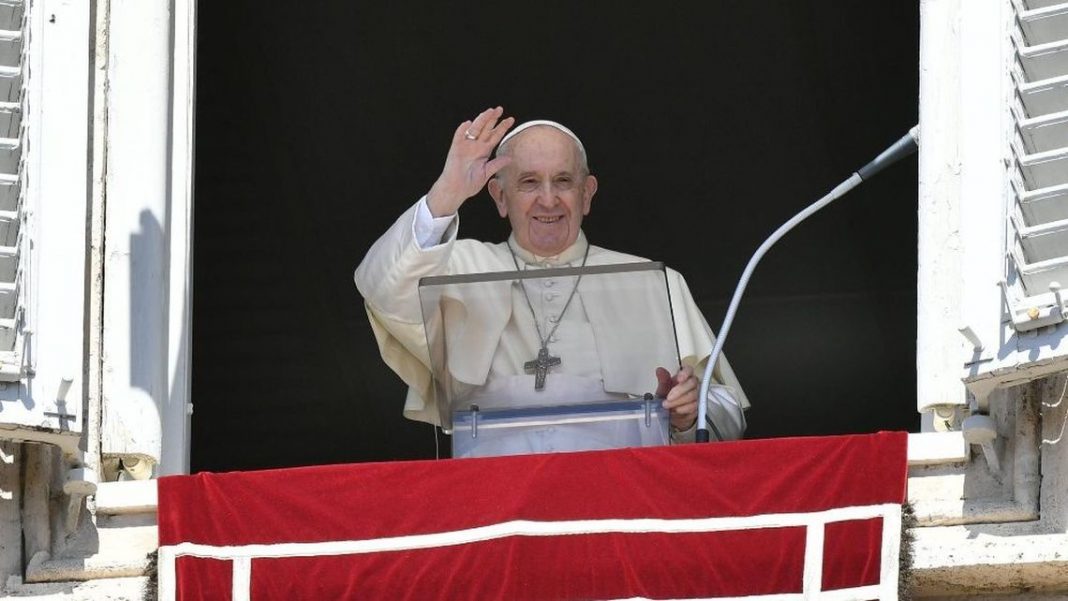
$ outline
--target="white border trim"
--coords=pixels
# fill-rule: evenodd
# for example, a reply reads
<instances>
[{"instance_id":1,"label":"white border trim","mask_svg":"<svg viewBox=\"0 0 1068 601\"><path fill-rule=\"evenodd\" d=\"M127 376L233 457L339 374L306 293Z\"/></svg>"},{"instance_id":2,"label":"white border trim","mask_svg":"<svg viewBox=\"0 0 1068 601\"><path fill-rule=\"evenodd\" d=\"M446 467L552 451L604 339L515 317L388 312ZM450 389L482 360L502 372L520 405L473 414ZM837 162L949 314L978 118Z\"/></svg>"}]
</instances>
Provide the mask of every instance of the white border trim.
<instances>
[{"instance_id":1,"label":"white border trim","mask_svg":"<svg viewBox=\"0 0 1068 601\"><path fill-rule=\"evenodd\" d=\"M802 590L804 598L812 598L818 596L822 586L822 577L824 553L825 529L825 523L808 523L806 529L806 535L803 570Z\"/></svg>"},{"instance_id":2,"label":"white border trim","mask_svg":"<svg viewBox=\"0 0 1068 601\"><path fill-rule=\"evenodd\" d=\"M176 598L176 564L177 554L172 546L162 546L158 549L157 560L157 574L158 598L162 601L174 601Z\"/></svg>"},{"instance_id":3,"label":"white border trim","mask_svg":"<svg viewBox=\"0 0 1068 601\"><path fill-rule=\"evenodd\" d=\"M251 557L239 557L232 560L232 601L250 601L251 597Z\"/></svg>"},{"instance_id":4,"label":"white border trim","mask_svg":"<svg viewBox=\"0 0 1068 601\"><path fill-rule=\"evenodd\" d=\"M879 589L878 599L897 599L899 586L900 570L899 562L901 543L900 533L902 529L902 515L900 509L896 511L887 511L882 515L883 523L883 529L880 570ZM894 536L886 536L887 532L898 533Z\"/></svg>"},{"instance_id":5,"label":"white border trim","mask_svg":"<svg viewBox=\"0 0 1068 601\"><path fill-rule=\"evenodd\" d=\"M900 504L888 504L836 508L819 512L768 514L752 516L685 519L616 519L543 522L539 521L517 520L462 530L371 539L298 543L288 543L218 546L190 543L161 546L159 550L159 597L161 601L172 601L176 598L175 565L177 557L184 556L234 560L234 601L249 599L252 559L347 555L446 547L516 536L557 536L610 533L693 533L733 531L802 526L806 528L806 543L802 593L738 597L750 600L769 600L817 599L837 601L897 598L899 539L901 521ZM880 585L821 592L822 580L824 528L827 523L874 518L883 518ZM719 600L736 599L719 596Z\"/></svg>"}]
</instances>

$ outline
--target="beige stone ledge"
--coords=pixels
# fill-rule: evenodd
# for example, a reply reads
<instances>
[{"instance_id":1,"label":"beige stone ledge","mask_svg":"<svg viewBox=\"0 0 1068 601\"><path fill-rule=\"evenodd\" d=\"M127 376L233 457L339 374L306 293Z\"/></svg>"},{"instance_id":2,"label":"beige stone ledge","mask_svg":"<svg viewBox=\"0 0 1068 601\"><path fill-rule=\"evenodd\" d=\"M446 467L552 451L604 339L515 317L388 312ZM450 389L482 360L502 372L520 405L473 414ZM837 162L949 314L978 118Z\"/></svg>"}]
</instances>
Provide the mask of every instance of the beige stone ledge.
<instances>
[{"instance_id":1,"label":"beige stone ledge","mask_svg":"<svg viewBox=\"0 0 1068 601\"><path fill-rule=\"evenodd\" d=\"M1026 524L1004 524L997 528L975 528L960 526L914 529L913 568L917 586L916 593L923 597L1022 593L1050 593L1054 591L1068 591L1068 534L1028 534L1036 525Z\"/></svg>"},{"instance_id":2,"label":"beige stone ledge","mask_svg":"<svg viewBox=\"0 0 1068 601\"><path fill-rule=\"evenodd\" d=\"M79 582L61 582L42 584L27 584L17 577L10 577L5 587L0 588L0 598L33 601L144 601L150 581L147 577L119 578L112 578Z\"/></svg>"}]
</instances>

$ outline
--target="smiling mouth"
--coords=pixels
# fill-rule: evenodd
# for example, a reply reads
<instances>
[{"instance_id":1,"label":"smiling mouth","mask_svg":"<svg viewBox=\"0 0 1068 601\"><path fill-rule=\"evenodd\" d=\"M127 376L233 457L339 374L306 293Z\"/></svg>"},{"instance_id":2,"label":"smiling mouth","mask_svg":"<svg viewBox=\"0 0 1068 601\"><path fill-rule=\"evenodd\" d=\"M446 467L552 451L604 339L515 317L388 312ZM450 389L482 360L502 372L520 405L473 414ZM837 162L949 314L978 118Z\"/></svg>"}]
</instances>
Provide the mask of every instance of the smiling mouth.
<instances>
[{"instance_id":1,"label":"smiling mouth","mask_svg":"<svg viewBox=\"0 0 1068 601\"><path fill-rule=\"evenodd\" d=\"M548 224L557 222L563 219L563 216L535 216L534 219L539 222Z\"/></svg>"}]
</instances>

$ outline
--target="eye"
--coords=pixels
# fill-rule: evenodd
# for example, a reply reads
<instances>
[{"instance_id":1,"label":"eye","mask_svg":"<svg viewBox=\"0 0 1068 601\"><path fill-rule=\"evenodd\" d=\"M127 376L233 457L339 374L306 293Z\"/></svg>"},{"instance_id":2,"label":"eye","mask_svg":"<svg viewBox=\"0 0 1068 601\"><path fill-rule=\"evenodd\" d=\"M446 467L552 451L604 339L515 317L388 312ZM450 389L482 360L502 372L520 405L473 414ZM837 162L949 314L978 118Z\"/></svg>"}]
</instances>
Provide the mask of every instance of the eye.
<instances>
[{"instance_id":1,"label":"eye","mask_svg":"<svg viewBox=\"0 0 1068 601\"><path fill-rule=\"evenodd\" d=\"M536 178L530 177L524 177L519 180L518 185L519 189L525 191L530 191L536 189L538 186L538 182Z\"/></svg>"}]
</instances>

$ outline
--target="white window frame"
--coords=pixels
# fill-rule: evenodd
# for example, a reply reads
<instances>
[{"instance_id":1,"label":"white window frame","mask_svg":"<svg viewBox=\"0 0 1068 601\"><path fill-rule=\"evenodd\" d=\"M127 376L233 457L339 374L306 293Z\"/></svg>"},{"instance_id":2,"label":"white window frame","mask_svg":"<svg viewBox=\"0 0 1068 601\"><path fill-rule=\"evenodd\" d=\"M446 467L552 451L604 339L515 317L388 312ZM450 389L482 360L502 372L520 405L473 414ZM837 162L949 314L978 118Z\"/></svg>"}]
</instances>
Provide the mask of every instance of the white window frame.
<instances>
[{"instance_id":1,"label":"white window frame","mask_svg":"<svg viewBox=\"0 0 1068 601\"><path fill-rule=\"evenodd\" d=\"M144 461L136 477L189 472L191 287L196 0L109 0L107 21L106 166L100 202L104 207L102 332L100 378L101 431L100 450L103 460Z\"/></svg>"}]
</instances>

